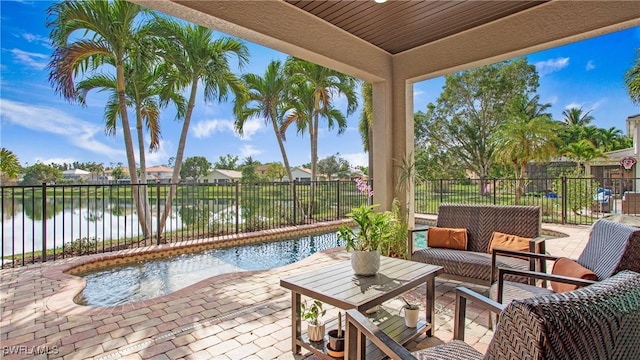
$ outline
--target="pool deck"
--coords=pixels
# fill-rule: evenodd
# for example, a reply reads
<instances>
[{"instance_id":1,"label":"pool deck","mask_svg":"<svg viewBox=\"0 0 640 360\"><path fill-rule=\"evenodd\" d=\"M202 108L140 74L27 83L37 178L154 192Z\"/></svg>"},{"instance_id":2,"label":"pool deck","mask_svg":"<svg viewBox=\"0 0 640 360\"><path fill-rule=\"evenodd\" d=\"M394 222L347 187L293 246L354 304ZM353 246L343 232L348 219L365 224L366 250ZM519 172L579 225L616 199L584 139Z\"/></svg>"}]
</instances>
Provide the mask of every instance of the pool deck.
<instances>
[{"instance_id":1,"label":"pool deck","mask_svg":"<svg viewBox=\"0 0 640 360\"><path fill-rule=\"evenodd\" d=\"M204 280L172 294L151 300L117 307L95 308L76 305L72 299L83 287L84 281L62 272L72 266L82 258L73 258L29 265L20 268L0 270L0 302L1 306L0 337L2 359L257 359L300 359L310 354L295 355L291 354L290 293L278 285L281 278L311 271L317 271L330 264L348 259L348 254L341 249L334 249L311 256L299 262L271 270L221 275ZM422 336L407 346L412 350L450 341L453 334L454 289L462 283L436 279L436 314L434 338ZM569 237L547 240L547 251L554 255L577 258L586 243L591 226L564 226L544 223L542 228L563 233ZM466 342L484 353L493 333L486 327L489 312L482 311L471 303L467 313ZM424 299L424 285L407 294L408 299ZM483 293L487 287L468 285L473 289ZM335 309L329 309L328 317L335 316ZM397 300L386 306L400 306Z\"/></svg>"}]
</instances>

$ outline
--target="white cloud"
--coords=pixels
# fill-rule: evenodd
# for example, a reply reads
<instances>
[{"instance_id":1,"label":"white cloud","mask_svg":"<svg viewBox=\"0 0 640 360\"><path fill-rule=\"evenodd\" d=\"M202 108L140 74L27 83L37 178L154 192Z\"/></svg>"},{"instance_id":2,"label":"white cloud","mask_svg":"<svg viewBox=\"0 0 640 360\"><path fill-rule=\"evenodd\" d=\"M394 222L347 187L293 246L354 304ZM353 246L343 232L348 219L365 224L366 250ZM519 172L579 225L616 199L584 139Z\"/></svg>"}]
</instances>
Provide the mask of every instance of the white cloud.
<instances>
[{"instance_id":1,"label":"white cloud","mask_svg":"<svg viewBox=\"0 0 640 360\"><path fill-rule=\"evenodd\" d=\"M413 94L415 98L422 95L426 93L425 91L421 90L415 90Z\"/></svg>"},{"instance_id":2,"label":"white cloud","mask_svg":"<svg viewBox=\"0 0 640 360\"><path fill-rule=\"evenodd\" d=\"M193 134L197 138L205 138L210 136L217 132L228 131L234 131L233 123L231 121L223 120L209 120L205 121L202 121L195 124L192 129Z\"/></svg>"},{"instance_id":3,"label":"white cloud","mask_svg":"<svg viewBox=\"0 0 640 360\"><path fill-rule=\"evenodd\" d=\"M584 103L569 103L563 108L566 110L573 108L579 108L577 109L583 108L584 110Z\"/></svg>"},{"instance_id":4,"label":"white cloud","mask_svg":"<svg viewBox=\"0 0 640 360\"><path fill-rule=\"evenodd\" d=\"M43 70L47 66L49 57L48 55L44 54L28 52L18 49L11 49L10 51L13 57L16 62L20 62L27 66L34 68L38 70Z\"/></svg>"},{"instance_id":5,"label":"white cloud","mask_svg":"<svg viewBox=\"0 0 640 360\"><path fill-rule=\"evenodd\" d=\"M95 135L104 131L102 127L73 117L58 109L2 99L0 103L0 117L5 121L33 130L52 134L66 138L67 142L79 148L114 158L120 158L126 153L122 150L113 148L97 140Z\"/></svg>"},{"instance_id":6,"label":"white cloud","mask_svg":"<svg viewBox=\"0 0 640 360\"><path fill-rule=\"evenodd\" d=\"M248 140L263 127L263 120L255 119L247 120L244 125L243 130L243 135L241 136L235 132L234 121L217 119L215 120L207 120L198 122L193 126L191 131L196 138L206 138L211 136L217 132L231 132L237 137L244 140Z\"/></svg>"},{"instance_id":7,"label":"white cloud","mask_svg":"<svg viewBox=\"0 0 640 360\"><path fill-rule=\"evenodd\" d=\"M557 103L559 99L558 100L558 96L552 96L547 99L547 103L549 103L553 105Z\"/></svg>"},{"instance_id":8,"label":"white cloud","mask_svg":"<svg viewBox=\"0 0 640 360\"><path fill-rule=\"evenodd\" d=\"M166 141L160 140L158 149L153 152L149 152L150 137L145 136L145 159L147 167L156 165L160 165L165 164L170 157L176 155L169 155L171 148L171 143Z\"/></svg>"},{"instance_id":9,"label":"white cloud","mask_svg":"<svg viewBox=\"0 0 640 360\"><path fill-rule=\"evenodd\" d=\"M35 43L51 48L51 43L48 37L44 37L36 34L27 33L23 33L19 35L18 36L30 43Z\"/></svg>"},{"instance_id":10,"label":"white cloud","mask_svg":"<svg viewBox=\"0 0 640 360\"><path fill-rule=\"evenodd\" d=\"M345 154L341 154L338 156L346 160L350 163L352 168L356 166L368 166L368 154L364 152L359 153Z\"/></svg>"},{"instance_id":11,"label":"white cloud","mask_svg":"<svg viewBox=\"0 0 640 360\"><path fill-rule=\"evenodd\" d=\"M34 161L39 162L43 164L52 164L52 163L61 165L65 163L70 164L76 161L76 159L70 158L44 158L36 157Z\"/></svg>"},{"instance_id":12,"label":"white cloud","mask_svg":"<svg viewBox=\"0 0 640 360\"><path fill-rule=\"evenodd\" d=\"M592 60L589 60L586 65L585 67L586 71L590 71L596 68L596 67Z\"/></svg>"},{"instance_id":13,"label":"white cloud","mask_svg":"<svg viewBox=\"0 0 640 360\"><path fill-rule=\"evenodd\" d=\"M566 57L567 58L561 58L551 59L544 61L538 62L534 64L540 76L543 76L560 70L568 66L570 58Z\"/></svg>"},{"instance_id":14,"label":"white cloud","mask_svg":"<svg viewBox=\"0 0 640 360\"><path fill-rule=\"evenodd\" d=\"M250 156L260 155L263 151L256 148L252 145L248 144L249 145L245 145L240 148L240 158L243 159Z\"/></svg>"}]
</instances>

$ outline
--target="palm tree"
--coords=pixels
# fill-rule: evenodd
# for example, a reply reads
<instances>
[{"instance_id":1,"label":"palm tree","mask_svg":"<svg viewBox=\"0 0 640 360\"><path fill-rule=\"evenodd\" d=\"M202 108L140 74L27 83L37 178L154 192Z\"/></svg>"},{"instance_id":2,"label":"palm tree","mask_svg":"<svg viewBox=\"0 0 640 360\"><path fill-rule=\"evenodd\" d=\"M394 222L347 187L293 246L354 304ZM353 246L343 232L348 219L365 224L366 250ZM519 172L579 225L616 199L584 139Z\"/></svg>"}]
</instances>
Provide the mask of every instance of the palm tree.
<instances>
[{"instance_id":1,"label":"palm tree","mask_svg":"<svg viewBox=\"0 0 640 360\"><path fill-rule=\"evenodd\" d=\"M368 173L369 179L373 179L373 156L372 152L373 138L373 104L372 83L364 82L361 88L361 93L363 100L363 107L358 127L361 137L364 151L368 152Z\"/></svg>"},{"instance_id":2,"label":"palm tree","mask_svg":"<svg viewBox=\"0 0 640 360\"><path fill-rule=\"evenodd\" d=\"M515 205L519 204L520 197L524 194L527 164L533 160L546 161L557 153L557 149L555 144L558 140L558 127L552 120L550 114L545 111L551 104L538 104L540 97L536 96L528 100L523 95L512 99L507 108L508 119L498 127L493 140L496 144L496 154L498 162L511 166L516 177L516 184Z\"/></svg>"},{"instance_id":3,"label":"palm tree","mask_svg":"<svg viewBox=\"0 0 640 360\"><path fill-rule=\"evenodd\" d=\"M590 122L594 120L594 116L589 115L592 111L590 110L583 114L582 108L573 107L565 110L562 113L564 117L563 121L570 126L574 125L579 126L587 126Z\"/></svg>"},{"instance_id":4,"label":"palm tree","mask_svg":"<svg viewBox=\"0 0 640 360\"><path fill-rule=\"evenodd\" d=\"M266 125L271 124L282 156L286 172L290 182L294 182L289 162L284 144L284 139L279 130L281 115L288 107L287 94L289 83L286 75L284 74L281 62L277 60L274 60L269 63L263 77L255 74L243 74L242 79L248 91L247 97L236 97L234 106L234 110L236 119L235 124L236 131L243 135L243 129L247 120L253 118L260 118L264 119Z\"/></svg>"},{"instance_id":5,"label":"palm tree","mask_svg":"<svg viewBox=\"0 0 640 360\"><path fill-rule=\"evenodd\" d=\"M347 101L347 107L346 116L351 115L356 109L358 104L355 89L357 83L356 79L336 71L301 59L289 58L285 66L287 72L291 75L294 82L308 84L313 91L312 95L314 104L312 117L307 121L298 124L298 128L307 127L310 136L311 146L311 174L312 180L310 188L309 216L312 216L312 212L315 193L315 182L317 174L319 118L324 117L330 130L337 124L339 135L346 130L346 117L339 111L333 107L333 97L344 95ZM282 128L286 130L288 124L284 123Z\"/></svg>"},{"instance_id":6,"label":"palm tree","mask_svg":"<svg viewBox=\"0 0 640 360\"><path fill-rule=\"evenodd\" d=\"M161 67L151 67L140 62L135 64L125 63L125 94L128 106L133 107L136 115L136 129L138 141L139 164L141 169L140 174L140 183L147 184L146 169L146 160L143 127L149 131L150 137L149 151L156 151L160 145L160 109L168 105L167 99L172 99L177 109L177 118L184 114L186 105L183 96L175 91L173 84L164 82L167 78L165 70ZM76 92L81 103L85 104L87 95L91 90L104 91L110 91L110 96L105 109L106 130L107 134L115 134L118 119L120 117L116 78L108 74L99 74L87 78L79 82L76 87ZM151 215L147 187L141 187L138 192L142 202L147 226L151 227Z\"/></svg>"},{"instance_id":7,"label":"palm tree","mask_svg":"<svg viewBox=\"0 0 640 360\"><path fill-rule=\"evenodd\" d=\"M51 28L50 38L55 48L48 66L50 70L49 79L55 91L71 102L78 101L74 80L74 76L91 72L105 65L115 66L115 74L118 105L124 139L130 177L135 198L135 188L138 181L134 151L127 110L124 65L125 61L135 47L135 39L139 39L137 22L144 11L139 5L123 0L106 1L98 0L87 0L85 1L66 1L52 5L48 10L49 19L46 25ZM139 218L145 237L150 236L150 231L141 215ZM138 213L142 213L142 205L140 201L136 201ZM75 34L84 34L80 37L72 36Z\"/></svg>"},{"instance_id":8,"label":"palm tree","mask_svg":"<svg viewBox=\"0 0 640 360\"><path fill-rule=\"evenodd\" d=\"M636 104L640 105L640 48L639 48L635 58L634 63L630 69L626 72L625 77L625 82L627 89L632 101Z\"/></svg>"},{"instance_id":9,"label":"palm tree","mask_svg":"<svg viewBox=\"0 0 640 360\"><path fill-rule=\"evenodd\" d=\"M0 150L0 175L4 178L13 179L18 178L21 171L21 167L19 163L18 157L11 151L3 147Z\"/></svg>"},{"instance_id":10,"label":"palm tree","mask_svg":"<svg viewBox=\"0 0 640 360\"><path fill-rule=\"evenodd\" d=\"M238 57L238 63L240 68L246 64L249 56L247 47L242 41L228 37L221 37L214 39L213 30L197 25L190 25L183 26L175 20L161 17L156 17L150 27L150 32L157 34L160 41L164 41L164 47L166 51L162 53L166 61L175 69L171 73L178 76L178 85L182 88L189 88L188 102L175 158L175 166L172 174L170 191L166 198L164 212L160 220L159 231L163 230L170 211L173 198L176 192L176 185L179 179L189 127L198 92L198 83L203 83L205 101L225 101L231 91L238 97L244 97L246 91L241 80L231 71L230 56Z\"/></svg>"},{"instance_id":11,"label":"palm tree","mask_svg":"<svg viewBox=\"0 0 640 360\"><path fill-rule=\"evenodd\" d=\"M591 142L585 139L583 139L578 142L575 142L567 145L560 150L562 155L564 155L578 163L579 168L583 168L584 162L592 160L596 158L601 158L605 157L604 152L600 149L596 148Z\"/></svg>"}]
</instances>

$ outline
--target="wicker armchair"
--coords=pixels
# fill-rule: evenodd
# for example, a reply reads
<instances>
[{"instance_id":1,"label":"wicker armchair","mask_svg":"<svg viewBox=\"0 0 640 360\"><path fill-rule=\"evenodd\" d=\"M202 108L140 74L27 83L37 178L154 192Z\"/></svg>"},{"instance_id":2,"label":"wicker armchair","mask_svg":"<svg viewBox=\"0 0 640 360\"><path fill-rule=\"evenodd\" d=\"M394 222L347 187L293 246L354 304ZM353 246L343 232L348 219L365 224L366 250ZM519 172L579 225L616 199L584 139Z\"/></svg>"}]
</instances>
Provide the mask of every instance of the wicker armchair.
<instances>
[{"instance_id":1,"label":"wicker armchair","mask_svg":"<svg viewBox=\"0 0 640 360\"><path fill-rule=\"evenodd\" d=\"M477 283L483 285L490 285L494 276L492 271L499 266L527 270L534 270L545 271L544 262L528 261L516 258L502 257L493 260L496 263L492 265L492 257L487 251L494 231L534 239L530 242L529 251L544 254L545 250L544 238L540 237L541 221L539 206L511 206L468 204L440 204L438 214L436 226L444 228L466 228L468 235L467 250L457 250L438 248L429 248L413 251L413 240L411 235L409 241L409 252L411 260L442 266L446 277L467 282ZM525 281L521 279L513 278L510 280Z\"/></svg>"},{"instance_id":2,"label":"wicker armchair","mask_svg":"<svg viewBox=\"0 0 640 360\"><path fill-rule=\"evenodd\" d=\"M576 262L594 272L601 281L623 270L628 270L640 272L640 228L634 227L600 218L592 227L587 244ZM490 297L500 303L508 303L514 300L544 295L554 292L553 290L545 286L547 280L567 283L582 286L589 285L592 281L583 280L542 273L529 272L511 269L500 268L498 272L498 281L492 284L490 291ZM531 253L515 252L498 249L493 253L495 258L498 254L526 256L533 258L557 261L558 257ZM505 280L505 276L516 276L527 276L531 279L543 280L543 287Z\"/></svg>"},{"instance_id":3,"label":"wicker armchair","mask_svg":"<svg viewBox=\"0 0 640 360\"><path fill-rule=\"evenodd\" d=\"M543 360L551 359L592 360L638 359L640 345L640 274L629 271L624 271L601 282L573 291L514 301L505 307L464 288L457 289L455 341L412 353L393 341L360 313L354 310L347 310L347 324L346 359L363 359L361 349L367 338L392 359L463 359L467 360L490 359L521 359ZM494 311L501 310L498 325L486 354L482 354L462 341L464 336L464 310L467 298L481 302Z\"/></svg>"}]
</instances>

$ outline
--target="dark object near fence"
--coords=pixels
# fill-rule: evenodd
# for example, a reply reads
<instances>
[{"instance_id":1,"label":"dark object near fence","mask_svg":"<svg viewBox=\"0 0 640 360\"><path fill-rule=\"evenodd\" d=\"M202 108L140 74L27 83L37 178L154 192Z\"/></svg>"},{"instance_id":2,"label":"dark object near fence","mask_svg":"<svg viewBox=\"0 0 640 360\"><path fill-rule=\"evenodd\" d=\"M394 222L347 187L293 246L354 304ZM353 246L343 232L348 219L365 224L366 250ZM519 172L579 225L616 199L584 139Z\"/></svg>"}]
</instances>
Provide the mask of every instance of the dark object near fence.
<instances>
[{"instance_id":1,"label":"dark object near fence","mask_svg":"<svg viewBox=\"0 0 640 360\"><path fill-rule=\"evenodd\" d=\"M493 232L499 232L532 239L529 245L529 251L545 254L544 238L540 237L541 222L540 217L540 208L536 206L514 206L459 204L441 204L439 208L436 226L443 228L466 228L468 233L467 250L458 250L439 248L430 248L413 251L413 238L409 242L409 251L411 260L442 266L444 270L445 276L459 280L487 285L491 284L492 272L492 256L488 251L489 245ZM500 266L525 270L544 269L544 262L529 261L502 256L497 259L496 266Z\"/></svg>"},{"instance_id":2,"label":"dark object near fence","mask_svg":"<svg viewBox=\"0 0 640 360\"><path fill-rule=\"evenodd\" d=\"M357 351L357 342L350 339L369 339L392 359L429 359L438 360L463 359L467 360L492 359L596 359L605 360L637 358L640 342L640 274L629 271L624 271L604 281L576 290L560 294L554 294L516 301L504 306L465 288L457 288L454 330L455 341L418 351L414 355L391 339L374 325L363 315L354 310L347 310L347 349L350 359L362 359L364 355ZM500 313L498 326L485 355L463 342L467 298L494 312ZM580 309L579 315L575 309Z\"/></svg>"}]
</instances>

